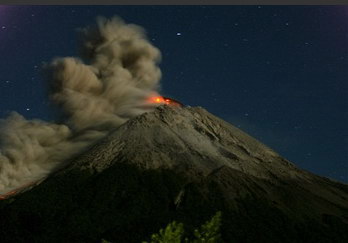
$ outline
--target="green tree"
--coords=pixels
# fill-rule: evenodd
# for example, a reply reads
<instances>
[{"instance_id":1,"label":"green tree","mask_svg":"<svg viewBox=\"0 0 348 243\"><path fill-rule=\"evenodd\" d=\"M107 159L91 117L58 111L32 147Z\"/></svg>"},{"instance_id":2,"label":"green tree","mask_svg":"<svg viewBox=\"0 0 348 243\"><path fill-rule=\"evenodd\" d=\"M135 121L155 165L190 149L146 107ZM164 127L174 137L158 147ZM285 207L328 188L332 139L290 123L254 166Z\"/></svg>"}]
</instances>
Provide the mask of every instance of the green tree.
<instances>
[{"instance_id":1,"label":"green tree","mask_svg":"<svg viewBox=\"0 0 348 243\"><path fill-rule=\"evenodd\" d=\"M166 229L160 229L159 233L153 234L150 242L145 241L141 243L182 243L180 242L190 243L214 243L221 242L220 225L221 227L221 212L219 211L213 216L211 220L208 221L199 228L194 230L194 234L195 238L191 242L186 238L183 240L184 231L182 223L178 223L174 221L167 225Z\"/></svg>"},{"instance_id":2,"label":"green tree","mask_svg":"<svg viewBox=\"0 0 348 243\"><path fill-rule=\"evenodd\" d=\"M150 243L180 243L184 233L183 225L182 223L178 223L175 221L173 221L173 222L167 225L165 229L160 229L159 233L154 234L151 236L151 240ZM148 243L144 241L143 243Z\"/></svg>"},{"instance_id":3,"label":"green tree","mask_svg":"<svg viewBox=\"0 0 348 243\"><path fill-rule=\"evenodd\" d=\"M201 229L196 229L194 232L194 236L197 238L192 241L194 243L198 243L205 242L210 243L221 242L220 225L221 227L221 212L219 211L214 215L210 221L208 221L199 228Z\"/></svg>"},{"instance_id":4,"label":"green tree","mask_svg":"<svg viewBox=\"0 0 348 243\"><path fill-rule=\"evenodd\" d=\"M199 228L194 230L193 235L194 233L195 239L191 240L187 239L188 238L183 239L184 233L184 228L182 223L178 223L174 221L167 225L165 229L160 229L159 233L156 233L151 236L151 241L149 242L144 241L141 243L179 243L183 242L188 243L215 243L222 242L221 237L220 229L221 225L221 216L222 214L219 210L212 218L205 223ZM112 243L104 239L103 238L101 243Z\"/></svg>"}]
</instances>

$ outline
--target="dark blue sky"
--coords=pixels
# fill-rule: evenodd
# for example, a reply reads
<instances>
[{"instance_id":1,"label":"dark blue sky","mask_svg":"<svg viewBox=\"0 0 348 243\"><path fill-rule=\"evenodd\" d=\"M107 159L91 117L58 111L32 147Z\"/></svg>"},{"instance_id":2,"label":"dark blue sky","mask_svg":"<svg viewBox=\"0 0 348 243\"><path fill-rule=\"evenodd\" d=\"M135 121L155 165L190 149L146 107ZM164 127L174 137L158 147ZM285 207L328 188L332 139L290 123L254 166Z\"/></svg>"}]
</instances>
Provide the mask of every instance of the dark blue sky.
<instances>
[{"instance_id":1,"label":"dark blue sky","mask_svg":"<svg viewBox=\"0 0 348 243\"><path fill-rule=\"evenodd\" d=\"M202 107L247 132L261 141L301 168L348 183L348 99L348 6L342 6L0 6L0 118L6 117L9 111L17 111L27 118L54 119L54 114L47 105L45 82L40 73L40 65L58 56L76 56L78 52L76 37L76 29L94 23L97 15L109 17L117 14L127 22L137 24L145 28L152 43L162 51L161 69L163 73L162 83L162 94L170 96L188 105Z\"/></svg>"}]
</instances>

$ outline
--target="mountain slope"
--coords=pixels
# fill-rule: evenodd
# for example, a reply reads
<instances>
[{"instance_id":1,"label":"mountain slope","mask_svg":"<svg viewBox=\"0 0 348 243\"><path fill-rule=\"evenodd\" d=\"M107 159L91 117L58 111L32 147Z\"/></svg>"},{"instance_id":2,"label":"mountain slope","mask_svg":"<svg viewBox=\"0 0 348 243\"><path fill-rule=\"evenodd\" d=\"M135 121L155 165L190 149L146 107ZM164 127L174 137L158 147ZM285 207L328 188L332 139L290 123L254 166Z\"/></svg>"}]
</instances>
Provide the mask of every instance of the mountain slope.
<instances>
[{"instance_id":1,"label":"mountain slope","mask_svg":"<svg viewBox=\"0 0 348 243\"><path fill-rule=\"evenodd\" d=\"M39 185L31 190L10 199L0 202L0 212L2 216L0 238L10 242L20 242L32 237L38 242L98 242L102 237L115 242L139 242L145 239L172 220L184 222L188 230L196 227L211 217L219 209L223 214L223 225L222 234L225 242L268 242L272 241L291 242L298 241L343 242L348 240L348 186L301 170L269 148L230 124L218 118L201 108L160 106L153 112L149 112L130 120L83 154L71 160L68 167L51 176Z\"/></svg>"}]
</instances>

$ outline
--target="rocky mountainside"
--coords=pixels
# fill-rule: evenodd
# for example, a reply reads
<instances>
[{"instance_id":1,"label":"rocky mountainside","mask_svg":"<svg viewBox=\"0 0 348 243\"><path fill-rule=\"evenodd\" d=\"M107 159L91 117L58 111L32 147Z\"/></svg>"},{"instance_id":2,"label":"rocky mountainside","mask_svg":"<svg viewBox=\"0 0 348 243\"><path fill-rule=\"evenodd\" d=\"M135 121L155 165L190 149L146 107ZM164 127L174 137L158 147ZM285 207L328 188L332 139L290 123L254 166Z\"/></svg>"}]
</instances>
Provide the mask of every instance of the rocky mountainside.
<instances>
[{"instance_id":1,"label":"rocky mountainside","mask_svg":"<svg viewBox=\"0 0 348 243\"><path fill-rule=\"evenodd\" d=\"M199 107L181 107L159 106L155 111L146 113L130 120L85 152L70 161L69 165L30 190L9 199L0 201L0 242L27 242L31 240L38 242L100 242L102 238L114 242L139 242L149 239L150 235L174 220L183 222L188 232L202 224L218 211L222 211L222 236L225 242L348 242L348 185L325 178L300 169L269 148L230 124L220 119Z\"/></svg>"}]
</instances>

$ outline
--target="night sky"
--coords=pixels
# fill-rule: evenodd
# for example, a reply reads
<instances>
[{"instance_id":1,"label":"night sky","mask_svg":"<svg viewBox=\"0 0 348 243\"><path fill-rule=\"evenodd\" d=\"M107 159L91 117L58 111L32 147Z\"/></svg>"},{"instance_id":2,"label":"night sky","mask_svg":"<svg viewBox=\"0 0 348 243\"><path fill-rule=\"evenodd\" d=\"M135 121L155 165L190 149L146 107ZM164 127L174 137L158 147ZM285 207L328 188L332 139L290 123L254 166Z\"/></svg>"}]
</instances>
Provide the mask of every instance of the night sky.
<instances>
[{"instance_id":1,"label":"night sky","mask_svg":"<svg viewBox=\"0 0 348 243\"><path fill-rule=\"evenodd\" d=\"M161 83L161 94L172 97L189 106L200 106L247 132L301 168L343 182L348 182L348 79L348 6L343 6L0 6L0 118L4 118L12 111L17 111L28 119L37 118L49 121L55 119L55 114L48 105L46 89L47 84L41 72L42 63L51 61L55 57L78 56L77 29L94 23L97 15L108 17L118 15L128 23L132 23L142 26L147 32L149 40L162 51L162 61L160 65L163 75Z\"/></svg>"}]
</instances>

